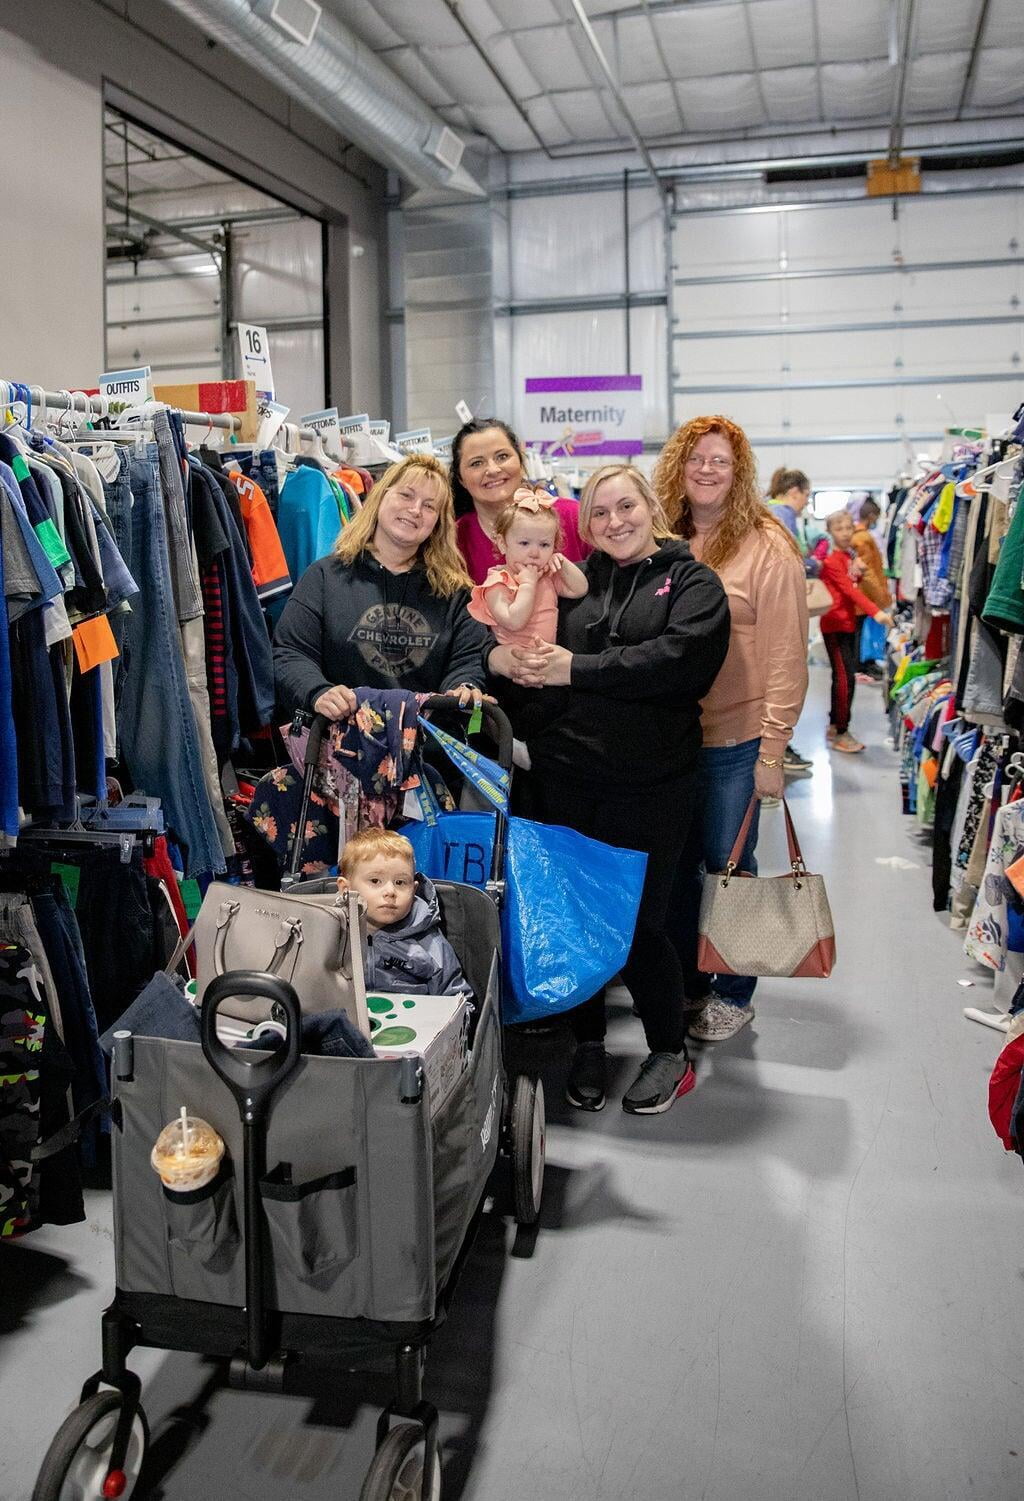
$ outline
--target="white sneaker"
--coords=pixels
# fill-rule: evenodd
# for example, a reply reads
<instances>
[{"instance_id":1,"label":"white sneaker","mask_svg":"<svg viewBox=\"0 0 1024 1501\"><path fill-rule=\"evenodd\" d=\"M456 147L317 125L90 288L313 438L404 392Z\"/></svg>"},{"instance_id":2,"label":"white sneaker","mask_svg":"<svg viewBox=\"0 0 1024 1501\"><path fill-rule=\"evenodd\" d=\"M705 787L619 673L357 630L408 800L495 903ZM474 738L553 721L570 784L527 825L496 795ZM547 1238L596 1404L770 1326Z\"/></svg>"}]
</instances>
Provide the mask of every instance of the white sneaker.
<instances>
[{"instance_id":1,"label":"white sneaker","mask_svg":"<svg viewBox=\"0 0 1024 1501\"><path fill-rule=\"evenodd\" d=\"M730 1039L754 1018L754 1005L737 1006L714 997L709 1002L698 1017L689 1023L689 1035L704 1041L718 1041Z\"/></svg>"}]
</instances>

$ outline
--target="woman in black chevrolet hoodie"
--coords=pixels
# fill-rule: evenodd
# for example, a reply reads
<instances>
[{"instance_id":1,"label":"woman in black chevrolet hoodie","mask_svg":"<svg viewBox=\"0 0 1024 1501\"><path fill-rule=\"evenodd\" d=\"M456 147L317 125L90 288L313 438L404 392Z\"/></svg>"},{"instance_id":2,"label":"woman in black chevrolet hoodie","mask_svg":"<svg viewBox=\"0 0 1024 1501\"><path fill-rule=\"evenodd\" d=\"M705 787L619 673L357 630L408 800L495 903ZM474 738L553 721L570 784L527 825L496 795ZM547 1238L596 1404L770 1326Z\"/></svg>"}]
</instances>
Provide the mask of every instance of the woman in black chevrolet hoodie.
<instances>
[{"instance_id":1,"label":"woman in black chevrolet hoodie","mask_svg":"<svg viewBox=\"0 0 1024 1501\"><path fill-rule=\"evenodd\" d=\"M277 707L287 717L299 708L341 719L355 709L355 687L402 688L415 692L452 692L464 702L479 701L485 673L483 655L494 639L467 611L470 581L455 541L453 500L447 471L431 454L414 454L389 469L376 484L356 517L343 529L332 555L314 562L301 577L282 614L273 638Z\"/></svg>"},{"instance_id":2,"label":"woman in black chevrolet hoodie","mask_svg":"<svg viewBox=\"0 0 1024 1501\"><path fill-rule=\"evenodd\" d=\"M648 863L635 934L623 976L643 1022L650 1054L622 1102L627 1112L644 1114L664 1111L694 1084L686 1053L683 978L676 953L664 930L675 870L690 824L701 737L699 701L710 689L727 653L730 625L725 593L713 571L694 560L687 545L671 535L663 513L644 476L631 466L608 466L595 472L582 495L580 535L596 549L582 565L590 590L584 598L560 601L558 645L529 652L501 646L491 653L490 669L543 692L525 718L523 730L532 762L531 789L543 821L565 825L610 844L646 851ZM605 1009L603 992L571 1013L577 1044L566 1096L579 1109L600 1110L605 1102Z\"/></svg>"}]
</instances>

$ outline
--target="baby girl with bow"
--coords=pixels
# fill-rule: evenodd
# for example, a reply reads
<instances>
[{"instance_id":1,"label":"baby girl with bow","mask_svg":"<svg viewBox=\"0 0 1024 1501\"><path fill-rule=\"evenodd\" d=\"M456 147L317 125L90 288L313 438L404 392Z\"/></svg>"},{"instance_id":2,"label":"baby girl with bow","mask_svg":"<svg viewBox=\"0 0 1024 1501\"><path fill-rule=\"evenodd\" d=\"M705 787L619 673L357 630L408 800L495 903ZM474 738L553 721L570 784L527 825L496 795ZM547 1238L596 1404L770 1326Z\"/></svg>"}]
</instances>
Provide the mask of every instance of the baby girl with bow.
<instances>
[{"instance_id":1,"label":"baby girl with bow","mask_svg":"<svg viewBox=\"0 0 1024 1501\"><path fill-rule=\"evenodd\" d=\"M551 494L523 485L514 492L511 502L500 512L495 525L495 545L505 560L505 565L491 569L482 583L474 587L468 608L471 616L489 626L500 644L531 647L537 638L550 644L556 641L558 618L557 597L580 598L589 591L585 573L558 550L562 544L561 524Z\"/></svg>"}]
</instances>

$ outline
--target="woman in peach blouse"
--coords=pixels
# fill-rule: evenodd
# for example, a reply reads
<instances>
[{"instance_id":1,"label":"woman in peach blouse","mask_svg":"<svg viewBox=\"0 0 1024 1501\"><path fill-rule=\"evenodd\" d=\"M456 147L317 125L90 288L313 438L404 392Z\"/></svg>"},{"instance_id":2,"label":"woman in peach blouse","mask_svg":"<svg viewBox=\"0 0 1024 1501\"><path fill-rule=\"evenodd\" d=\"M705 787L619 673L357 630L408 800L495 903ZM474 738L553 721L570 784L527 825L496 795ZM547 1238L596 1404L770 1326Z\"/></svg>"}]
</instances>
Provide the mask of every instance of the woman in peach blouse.
<instances>
[{"instance_id":1,"label":"woman in peach blouse","mask_svg":"<svg viewBox=\"0 0 1024 1501\"><path fill-rule=\"evenodd\" d=\"M687 540L695 557L716 571L726 592L731 616L730 647L723 667L702 704L701 794L692 837L679 867L674 904L677 926L674 937L686 976L691 1035L710 1042L730 1038L753 1018L754 977L700 975L696 968L697 924L702 872L723 870L752 798L781 798L784 788L783 759L806 695L808 626L804 566L794 540L763 502L752 451L744 431L724 416L698 417L679 428L662 451L655 473L655 487L675 532ZM741 869L756 873L757 809L741 862Z\"/></svg>"}]
</instances>

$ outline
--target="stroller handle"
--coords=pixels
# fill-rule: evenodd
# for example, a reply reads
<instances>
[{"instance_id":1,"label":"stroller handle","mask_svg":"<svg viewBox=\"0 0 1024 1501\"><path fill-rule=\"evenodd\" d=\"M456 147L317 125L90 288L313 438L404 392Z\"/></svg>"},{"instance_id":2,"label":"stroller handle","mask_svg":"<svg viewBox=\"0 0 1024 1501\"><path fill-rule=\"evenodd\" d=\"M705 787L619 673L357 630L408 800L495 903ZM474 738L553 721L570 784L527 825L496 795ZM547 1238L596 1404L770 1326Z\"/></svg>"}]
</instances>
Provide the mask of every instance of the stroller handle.
<instances>
[{"instance_id":1,"label":"stroller handle","mask_svg":"<svg viewBox=\"0 0 1024 1501\"><path fill-rule=\"evenodd\" d=\"M275 976L256 970L235 970L214 978L205 989L202 1005L201 1042L206 1059L234 1096L243 1124L252 1124L265 1117L272 1095L292 1072L300 1056L300 1004L292 985ZM286 1037L270 1055L247 1062L219 1039L216 1029L217 1010L221 1002L229 997L248 996L265 999L281 1007L286 1019Z\"/></svg>"},{"instance_id":2,"label":"stroller handle","mask_svg":"<svg viewBox=\"0 0 1024 1501\"><path fill-rule=\"evenodd\" d=\"M506 771L512 770L513 733L511 723L498 705L485 700L481 703L480 710L485 730L496 746L496 762ZM468 707L461 707L453 697L447 694L433 694L421 704L421 712L425 714L434 711L459 713L465 715L473 711Z\"/></svg>"}]
</instances>

